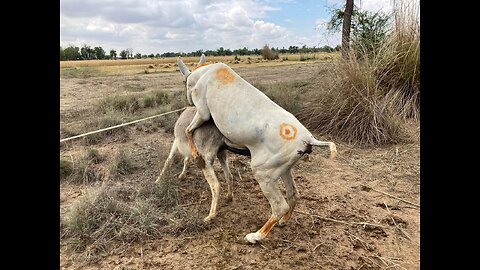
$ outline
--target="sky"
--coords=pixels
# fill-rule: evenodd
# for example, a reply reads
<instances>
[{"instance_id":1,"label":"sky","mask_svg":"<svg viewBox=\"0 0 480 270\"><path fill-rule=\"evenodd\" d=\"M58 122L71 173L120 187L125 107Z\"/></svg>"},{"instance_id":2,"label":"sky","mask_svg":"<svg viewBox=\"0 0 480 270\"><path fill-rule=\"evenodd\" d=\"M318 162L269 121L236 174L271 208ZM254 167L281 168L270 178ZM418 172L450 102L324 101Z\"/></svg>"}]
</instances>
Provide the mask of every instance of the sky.
<instances>
[{"instance_id":1,"label":"sky","mask_svg":"<svg viewBox=\"0 0 480 270\"><path fill-rule=\"evenodd\" d=\"M344 5L345 0L220 0L60 0L60 46L65 47L72 45L80 47L85 44L92 47L101 46L107 53L112 49L119 51L131 47L134 53L145 54L171 52L190 52L200 50L215 50L221 47L232 50L245 47L249 49L260 48L267 43L270 47L309 46L307 47L328 45L332 47L341 44L341 33L328 33L324 27L330 16L330 10ZM363 10L391 12L393 0L365 0L354 3Z\"/></svg>"}]
</instances>

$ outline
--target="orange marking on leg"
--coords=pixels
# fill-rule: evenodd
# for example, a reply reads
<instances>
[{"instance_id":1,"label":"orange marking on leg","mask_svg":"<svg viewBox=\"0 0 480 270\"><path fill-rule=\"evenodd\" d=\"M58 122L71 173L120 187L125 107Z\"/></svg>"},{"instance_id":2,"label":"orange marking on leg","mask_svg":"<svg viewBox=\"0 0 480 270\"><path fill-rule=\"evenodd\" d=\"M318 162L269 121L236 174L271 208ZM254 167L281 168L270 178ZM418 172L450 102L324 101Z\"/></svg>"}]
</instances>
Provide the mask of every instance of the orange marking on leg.
<instances>
[{"instance_id":1,"label":"orange marking on leg","mask_svg":"<svg viewBox=\"0 0 480 270\"><path fill-rule=\"evenodd\" d=\"M190 146L192 155L195 158L199 157L198 156L198 152L195 144L193 140L193 136L191 134L187 134L189 146Z\"/></svg>"},{"instance_id":2,"label":"orange marking on leg","mask_svg":"<svg viewBox=\"0 0 480 270\"><path fill-rule=\"evenodd\" d=\"M216 73L216 76L217 80L225 84L227 84L231 83L235 80L235 76L226 68L219 68Z\"/></svg>"},{"instance_id":3,"label":"orange marking on leg","mask_svg":"<svg viewBox=\"0 0 480 270\"><path fill-rule=\"evenodd\" d=\"M272 217L269 218L269 219L259 231L262 235L267 236L268 234L272 229L278 221L279 220L276 220Z\"/></svg>"},{"instance_id":4,"label":"orange marking on leg","mask_svg":"<svg viewBox=\"0 0 480 270\"><path fill-rule=\"evenodd\" d=\"M281 137L286 140L292 140L296 138L297 133L297 129L293 126L289 124L283 123L280 126L279 132L280 136Z\"/></svg>"}]
</instances>

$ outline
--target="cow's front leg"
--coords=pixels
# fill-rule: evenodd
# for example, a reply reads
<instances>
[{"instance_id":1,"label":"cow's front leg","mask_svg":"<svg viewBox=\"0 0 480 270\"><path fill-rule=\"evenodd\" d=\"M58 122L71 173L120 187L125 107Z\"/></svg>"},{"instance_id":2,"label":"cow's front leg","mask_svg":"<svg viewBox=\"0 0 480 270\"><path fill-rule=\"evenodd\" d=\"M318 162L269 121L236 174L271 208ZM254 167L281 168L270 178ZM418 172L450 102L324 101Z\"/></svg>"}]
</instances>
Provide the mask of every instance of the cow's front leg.
<instances>
[{"instance_id":1,"label":"cow's front leg","mask_svg":"<svg viewBox=\"0 0 480 270\"><path fill-rule=\"evenodd\" d=\"M188 139L188 142L191 149L192 155L195 161L200 168L203 169L205 164L203 158L199 157L198 151L194 141L193 138L193 132L205 122L209 120L210 116L210 114L206 105L204 102L199 102L196 106L197 111L196 112L193 119L189 125L186 129L185 132Z\"/></svg>"}]
</instances>

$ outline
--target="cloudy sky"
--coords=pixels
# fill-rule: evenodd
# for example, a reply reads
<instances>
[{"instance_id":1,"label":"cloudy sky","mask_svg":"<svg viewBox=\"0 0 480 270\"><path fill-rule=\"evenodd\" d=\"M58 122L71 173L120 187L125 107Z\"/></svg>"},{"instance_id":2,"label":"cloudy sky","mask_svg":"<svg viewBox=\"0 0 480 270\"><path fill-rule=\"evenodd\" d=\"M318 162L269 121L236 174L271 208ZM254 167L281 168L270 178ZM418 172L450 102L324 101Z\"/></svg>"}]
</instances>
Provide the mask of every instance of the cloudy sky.
<instances>
[{"instance_id":1,"label":"cloudy sky","mask_svg":"<svg viewBox=\"0 0 480 270\"><path fill-rule=\"evenodd\" d=\"M333 47L341 43L340 34L328 34L325 30L325 22L330 18L330 10L343 4L345 0L223 0L60 0L60 46L65 47L70 45L81 46L85 44L92 46L102 46L107 52L111 49L122 50L126 48L133 48L134 53L150 54L168 52L189 52L199 50L215 50L220 47L234 49L246 47L250 49L260 48L265 44L275 47L301 46L305 44L310 47L328 45ZM366 10L391 12L392 0L362 0L355 4Z\"/></svg>"}]
</instances>

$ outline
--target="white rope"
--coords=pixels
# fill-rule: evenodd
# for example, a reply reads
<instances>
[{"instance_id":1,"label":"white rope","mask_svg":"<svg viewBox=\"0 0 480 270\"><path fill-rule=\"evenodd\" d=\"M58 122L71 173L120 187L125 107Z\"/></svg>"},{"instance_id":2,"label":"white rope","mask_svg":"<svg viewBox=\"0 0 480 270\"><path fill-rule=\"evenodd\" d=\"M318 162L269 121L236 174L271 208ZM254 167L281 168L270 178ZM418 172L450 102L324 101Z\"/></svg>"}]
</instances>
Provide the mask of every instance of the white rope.
<instances>
[{"instance_id":1,"label":"white rope","mask_svg":"<svg viewBox=\"0 0 480 270\"><path fill-rule=\"evenodd\" d=\"M120 127L143 121L160 116L166 115L186 109L186 107L172 111L167 112L160 114L140 119L114 126L105 128L98 130L89 132L71 137L62 139L61 138L60 142L63 142L78 138L97 133L104 131L109 130Z\"/></svg>"}]
</instances>

